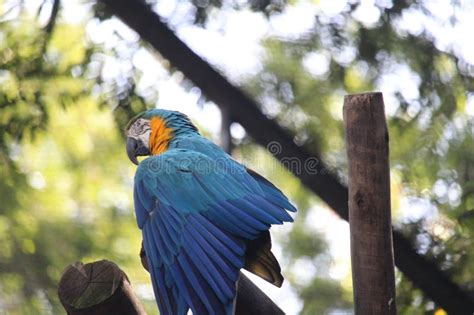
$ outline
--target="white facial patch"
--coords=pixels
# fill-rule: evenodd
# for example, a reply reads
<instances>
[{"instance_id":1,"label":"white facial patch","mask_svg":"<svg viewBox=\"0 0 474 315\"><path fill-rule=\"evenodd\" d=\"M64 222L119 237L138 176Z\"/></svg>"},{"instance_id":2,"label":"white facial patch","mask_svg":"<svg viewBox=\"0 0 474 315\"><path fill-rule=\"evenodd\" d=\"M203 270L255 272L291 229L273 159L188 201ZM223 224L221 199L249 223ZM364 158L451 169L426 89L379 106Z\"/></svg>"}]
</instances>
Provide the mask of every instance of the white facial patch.
<instances>
[{"instance_id":1,"label":"white facial patch","mask_svg":"<svg viewBox=\"0 0 474 315\"><path fill-rule=\"evenodd\" d=\"M147 146L148 146L150 134L151 134L151 128L148 120L141 118L139 118L132 124L127 132L127 136L135 139L140 141Z\"/></svg>"}]
</instances>

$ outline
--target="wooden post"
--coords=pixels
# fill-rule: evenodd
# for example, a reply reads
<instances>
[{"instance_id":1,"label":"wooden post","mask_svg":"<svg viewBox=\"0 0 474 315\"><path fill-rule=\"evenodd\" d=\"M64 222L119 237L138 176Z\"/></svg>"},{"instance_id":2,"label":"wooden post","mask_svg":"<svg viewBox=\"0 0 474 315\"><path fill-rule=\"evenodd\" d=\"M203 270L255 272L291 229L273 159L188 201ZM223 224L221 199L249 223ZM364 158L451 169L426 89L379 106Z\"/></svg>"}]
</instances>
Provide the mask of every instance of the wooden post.
<instances>
[{"instance_id":1,"label":"wooden post","mask_svg":"<svg viewBox=\"0 0 474 315\"><path fill-rule=\"evenodd\" d=\"M133 292L129 281L125 273L114 263L106 260L102 260L86 264L80 262L67 266L64 271L59 283L58 294L61 302L66 310L68 315L98 315L103 314L126 315L146 315L144 310L138 299Z\"/></svg>"},{"instance_id":2,"label":"wooden post","mask_svg":"<svg viewBox=\"0 0 474 315\"><path fill-rule=\"evenodd\" d=\"M285 313L263 292L247 277L241 272L240 273L237 288L237 294L234 315L284 315ZM149 272L145 249L144 251L143 242L142 241L142 247L140 253L141 262L143 267Z\"/></svg>"},{"instance_id":3,"label":"wooden post","mask_svg":"<svg viewBox=\"0 0 474 315\"><path fill-rule=\"evenodd\" d=\"M383 98L382 93L369 93L365 94L345 96L343 109L349 170L349 213L353 286L355 309L355 315L385 315L396 314L395 293L394 266L391 221L388 132L385 118Z\"/></svg>"}]
</instances>

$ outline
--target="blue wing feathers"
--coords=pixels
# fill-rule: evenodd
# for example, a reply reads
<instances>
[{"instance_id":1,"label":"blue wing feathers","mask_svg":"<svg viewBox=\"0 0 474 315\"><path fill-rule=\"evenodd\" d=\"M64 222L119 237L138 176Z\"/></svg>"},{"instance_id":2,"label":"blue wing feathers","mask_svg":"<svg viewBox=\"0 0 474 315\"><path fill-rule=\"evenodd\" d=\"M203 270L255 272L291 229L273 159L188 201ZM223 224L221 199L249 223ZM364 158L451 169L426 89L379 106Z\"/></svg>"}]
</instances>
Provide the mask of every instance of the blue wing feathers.
<instances>
[{"instance_id":1,"label":"blue wing feathers","mask_svg":"<svg viewBox=\"0 0 474 315\"><path fill-rule=\"evenodd\" d=\"M283 208L287 210L292 212L296 212L298 210L286 199L281 198L281 196L273 196L275 195L267 196L269 195L265 196L267 197L266 199L274 204Z\"/></svg>"},{"instance_id":2,"label":"blue wing feathers","mask_svg":"<svg viewBox=\"0 0 474 315\"><path fill-rule=\"evenodd\" d=\"M234 216L238 217L240 224L247 226L253 229L255 234L256 233L267 230L270 228L270 224L260 221L253 216L249 214L245 211L240 209L241 208L236 207L229 203L227 203L227 205Z\"/></svg>"},{"instance_id":3,"label":"blue wing feathers","mask_svg":"<svg viewBox=\"0 0 474 315\"><path fill-rule=\"evenodd\" d=\"M249 203L258 208L263 210L281 222L292 222L293 220L292 218L284 208L280 206L278 206L269 202L264 198L260 196L256 195L253 195L255 196L245 198Z\"/></svg>"},{"instance_id":4,"label":"blue wing feathers","mask_svg":"<svg viewBox=\"0 0 474 315\"><path fill-rule=\"evenodd\" d=\"M195 291L195 295L200 296L200 300L206 309L205 313L196 312L196 314L217 314L215 315L225 314L224 309L226 305L231 303L233 299L233 294L229 297L224 297L220 298L216 291L210 286L211 281L203 277L201 272L197 268L192 259L185 253L178 255L178 262L186 277L189 282L190 287L189 291L191 292Z\"/></svg>"},{"instance_id":5,"label":"blue wing feathers","mask_svg":"<svg viewBox=\"0 0 474 315\"><path fill-rule=\"evenodd\" d=\"M171 295L172 294L170 290L166 287L164 281L160 280L161 281L155 281L156 283L157 289L158 289L161 302L161 304L165 306L166 310L171 314L172 313L176 313L176 304L174 300ZM161 268L156 270L152 268L152 276L162 279L163 279L163 268Z\"/></svg>"},{"instance_id":6,"label":"blue wing feathers","mask_svg":"<svg viewBox=\"0 0 474 315\"><path fill-rule=\"evenodd\" d=\"M223 232L217 227L208 221L205 217L201 216L193 216L191 223L194 222L199 225L202 231L206 230L210 233L202 233L208 236L208 239L212 241L217 246L222 248L222 250L229 250L233 252L238 255L242 256L245 254L244 247L244 242ZM225 248L221 246L228 246Z\"/></svg>"},{"instance_id":7,"label":"blue wing feathers","mask_svg":"<svg viewBox=\"0 0 474 315\"><path fill-rule=\"evenodd\" d=\"M178 221L171 216L169 218L166 216L167 212L163 211L155 211L156 215L160 218L160 233L162 234L164 242L168 244L166 245L173 254L177 254L178 250L182 243L182 234L179 232L183 227L179 225ZM173 230L173 224L167 224L168 220L175 223L176 226Z\"/></svg>"},{"instance_id":8,"label":"blue wing feathers","mask_svg":"<svg viewBox=\"0 0 474 315\"><path fill-rule=\"evenodd\" d=\"M288 200L284 194L278 189L270 183L270 185L263 183L260 180L259 183L261 183L262 191L263 189L266 199L268 200L274 204L292 212L296 212L297 210Z\"/></svg>"},{"instance_id":9,"label":"blue wing feathers","mask_svg":"<svg viewBox=\"0 0 474 315\"><path fill-rule=\"evenodd\" d=\"M203 214L205 216L215 224L225 229L230 233L234 235L239 235L243 237L250 238L254 237L253 236L253 235L247 232L238 226L235 226L237 225L231 223L231 221L227 219L226 214L222 212L220 213L219 214L218 209L213 209L212 211L208 211Z\"/></svg>"},{"instance_id":10,"label":"blue wing feathers","mask_svg":"<svg viewBox=\"0 0 474 315\"><path fill-rule=\"evenodd\" d=\"M167 288L165 284L163 268L159 268L150 264L156 257L152 253L156 251L150 245L150 238L144 237L144 245L148 256L150 273L153 281L152 282L155 295L158 299L158 304L160 305L162 313L167 314L175 314L177 309L176 304L176 300L171 290Z\"/></svg>"},{"instance_id":11,"label":"blue wing feathers","mask_svg":"<svg viewBox=\"0 0 474 315\"><path fill-rule=\"evenodd\" d=\"M220 182L222 179L218 176L214 178L207 178L207 182L201 178L200 174L194 174L194 178L196 182L195 185L203 190L207 196L211 201L215 200L233 198L238 192L238 190L233 191L229 190L224 187L220 186Z\"/></svg>"},{"instance_id":12,"label":"blue wing feathers","mask_svg":"<svg viewBox=\"0 0 474 315\"><path fill-rule=\"evenodd\" d=\"M146 252L149 259L152 264L152 266L157 267L161 267L162 262L161 255L159 249L155 246L156 242L154 240L153 233L151 230L150 226L151 222L147 221L148 224L145 225L143 229L143 234L144 244L147 245L146 248Z\"/></svg>"},{"instance_id":13,"label":"blue wing feathers","mask_svg":"<svg viewBox=\"0 0 474 315\"><path fill-rule=\"evenodd\" d=\"M187 270L192 270L186 274L188 274L195 278L196 285L194 288L199 290L202 292L197 292L200 296L207 308L208 313L211 314L213 313L218 315L225 314L223 309L223 305L227 304L231 299L227 298L221 299L216 291L211 287L209 279L206 279L198 269L191 258L184 252L181 256L183 261L188 267L182 269Z\"/></svg>"},{"instance_id":14,"label":"blue wing feathers","mask_svg":"<svg viewBox=\"0 0 474 315\"><path fill-rule=\"evenodd\" d=\"M203 283L199 281L197 277L200 273L194 273L193 269L183 254L177 255L177 261L180 268L185 277L184 281L188 291L192 297L196 295L200 298L198 299L194 298L192 303L196 306L192 309L196 313L198 313L197 308L198 304L200 309L204 308L208 310L210 314L213 310L210 302L210 298L206 295ZM212 291L209 292L212 294Z\"/></svg>"},{"instance_id":15,"label":"blue wing feathers","mask_svg":"<svg viewBox=\"0 0 474 315\"><path fill-rule=\"evenodd\" d=\"M141 203L145 209L152 209L154 208L154 204L155 198L149 193L147 189L144 188L144 182L141 181L136 184L135 190L137 191L138 199Z\"/></svg>"},{"instance_id":16,"label":"blue wing feathers","mask_svg":"<svg viewBox=\"0 0 474 315\"><path fill-rule=\"evenodd\" d=\"M180 238L183 228L184 215L181 215L177 212L172 210L171 208L163 206L164 207L159 207L163 209L163 212L161 209L158 211L162 211L162 214L165 219L166 217L166 225L171 227L174 232L174 237Z\"/></svg>"},{"instance_id":17,"label":"blue wing feathers","mask_svg":"<svg viewBox=\"0 0 474 315\"><path fill-rule=\"evenodd\" d=\"M195 315L208 314L231 314L240 269L245 265L245 241L257 238L263 232L268 230L271 224L279 224L293 220L287 212L296 210L279 190L265 179L248 172L245 168L226 155L214 152L208 155L201 153L207 146L198 143L199 152L182 149L171 149L160 155L148 158L139 165L135 178L134 197L137 223L143 231L144 245L147 253L155 293L161 314L175 314L184 315L190 307ZM222 165L215 166L215 161L219 156Z\"/></svg>"},{"instance_id":18,"label":"blue wing feathers","mask_svg":"<svg viewBox=\"0 0 474 315\"><path fill-rule=\"evenodd\" d=\"M153 237L156 244L156 247L160 249L160 255L164 263L168 265L173 261L174 255L172 248L171 250L172 243L167 241L165 237L165 230L159 225L161 225L159 221L159 216L154 213L153 216L157 216L151 220L152 227L149 228L152 230Z\"/></svg>"},{"instance_id":19,"label":"blue wing feathers","mask_svg":"<svg viewBox=\"0 0 474 315\"><path fill-rule=\"evenodd\" d=\"M200 270L204 276L208 279L211 286L218 286L219 289L215 291L221 296L221 301L225 301L233 296L232 283L228 280L227 276L223 275L211 261L207 255L203 255L202 250L190 236L191 235L186 235L186 238L189 238L184 247L185 251L192 257L195 264L200 266Z\"/></svg>"},{"instance_id":20,"label":"blue wing feathers","mask_svg":"<svg viewBox=\"0 0 474 315\"><path fill-rule=\"evenodd\" d=\"M243 254L237 255L232 249L227 247L220 241L208 230L206 232L206 228L200 225L197 220L190 221L191 227L195 228L207 243L215 249L222 256L228 260L231 264L240 269L243 265ZM242 246L239 248L238 244L235 244L236 249L238 250L244 247Z\"/></svg>"},{"instance_id":21,"label":"blue wing feathers","mask_svg":"<svg viewBox=\"0 0 474 315\"><path fill-rule=\"evenodd\" d=\"M214 205L212 209L209 212L209 214L219 218L216 222L222 222L222 226L239 237L243 237L248 239L252 239L256 237L258 232L250 227L242 224L240 220L231 212L229 206L218 205Z\"/></svg>"},{"instance_id":22,"label":"blue wing feathers","mask_svg":"<svg viewBox=\"0 0 474 315\"><path fill-rule=\"evenodd\" d=\"M222 281L221 283L212 276L212 274L218 274L217 270L215 270L213 264L208 260L206 265L203 261L200 253L192 249L188 246L184 246L184 252L189 259L191 260L198 271L207 281L209 285L220 301L224 302L230 298L231 298L231 290L226 291L226 284Z\"/></svg>"},{"instance_id":23,"label":"blue wing feathers","mask_svg":"<svg viewBox=\"0 0 474 315\"><path fill-rule=\"evenodd\" d=\"M240 271L231 268L216 250L205 241L202 236L197 233L195 229L190 228L188 231L194 239L206 253L211 260L211 261L215 262L219 269L223 271L230 278L237 278L238 272Z\"/></svg>"},{"instance_id":24,"label":"blue wing feathers","mask_svg":"<svg viewBox=\"0 0 474 315\"><path fill-rule=\"evenodd\" d=\"M221 203L227 210L229 212L239 220L241 225L248 228L252 228L253 237L249 239L252 239L257 236L259 232L266 230L269 228L271 222L267 222L267 220L262 219L260 215L260 210L253 212L249 210L246 206L240 206L235 204L240 202L237 200L228 200L230 201L225 201ZM250 217L251 219L247 219ZM241 223L248 223L244 224Z\"/></svg>"},{"instance_id":25,"label":"blue wing feathers","mask_svg":"<svg viewBox=\"0 0 474 315\"><path fill-rule=\"evenodd\" d=\"M148 213L146 209L143 205L138 195L139 191L135 185L134 190L134 205L136 216L137 224L139 228L143 228L143 226L148 218Z\"/></svg>"},{"instance_id":26,"label":"blue wing feathers","mask_svg":"<svg viewBox=\"0 0 474 315\"><path fill-rule=\"evenodd\" d=\"M197 302L195 297L193 298L189 291L189 288L184 281L183 274L185 274L181 271L180 271L178 266L175 262L168 268L171 273L179 289L179 293L183 296L189 306L190 306L194 313L199 314L204 314L201 309L199 309L200 313L197 313L197 307L196 302Z\"/></svg>"},{"instance_id":27,"label":"blue wing feathers","mask_svg":"<svg viewBox=\"0 0 474 315\"><path fill-rule=\"evenodd\" d=\"M252 204L245 199L237 199L229 201L232 205L245 211L259 220L266 223L273 224L281 224L282 222L274 217L263 209L257 207Z\"/></svg>"}]
</instances>

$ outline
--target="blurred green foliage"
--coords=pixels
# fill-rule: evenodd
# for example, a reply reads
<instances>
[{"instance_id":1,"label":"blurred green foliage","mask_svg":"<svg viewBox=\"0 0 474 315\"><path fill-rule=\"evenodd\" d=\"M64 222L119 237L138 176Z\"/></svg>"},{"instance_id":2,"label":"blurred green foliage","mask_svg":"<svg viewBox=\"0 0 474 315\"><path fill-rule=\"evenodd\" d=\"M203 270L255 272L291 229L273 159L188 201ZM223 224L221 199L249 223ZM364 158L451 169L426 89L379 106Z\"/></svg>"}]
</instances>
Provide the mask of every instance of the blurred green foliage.
<instances>
[{"instance_id":1,"label":"blurred green foliage","mask_svg":"<svg viewBox=\"0 0 474 315\"><path fill-rule=\"evenodd\" d=\"M123 127L131 116L156 103L157 91L140 91L137 86L141 73L130 60L140 47L140 42L118 38L116 47L95 46L86 38L84 25L57 23L52 33L44 28L26 11L17 19L0 22L0 292L0 314L63 314L55 292L62 269L76 260L89 261L105 258L115 261L126 271L151 314L157 310L149 294L148 275L143 271L138 258L141 237L133 216L131 191L134 169L126 159L123 148ZM474 118L466 112L467 99L474 89L473 67L452 51L437 49L433 36L426 31L416 34L399 28L400 21L405 13L414 11L429 15L425 1L376 1L375 5L381 16L376 23L365 24L353 16L360 3L352 1L336 16L316 16L314 28L300 38L269 37L263 43L266 51L261 72L243 81L242 86L261 103L263 111L296 134L295 141L319 151L344 182L346 165L341 109L343 95L376 89L387 75L407 71L414 80L415 97L398 87L389 101L395 110L389 113L392 175L392 201L396 224L421 252L434 261L458 283L473 293L474 249L471 235L474 228ZM324 211L323 204L277 163L269 153L246 137L236 141L235 156L276 183L297 203L300 210L295 224L273 233L285 275L302 301L302 314L327 314L350 313L352 300L350 273L343 279L332 278L330 271L337 263L331 257L327 242L314 225L314 220ZM401 274L397 274L397 301L400 314L432 314L438 306L428 299ZM299 1L250 1L232 3L232 9L250 8L269 17ZM211 13L222 8L222 1L193 1L194 22L204 27ZM409 206L429 208L433 214L426 218L406 220L401 215ZM127 69L112 78L103 75L105 58L112 58ZM316 74L307 66L307 60L315 57L327 64ZM106 22L110 18L100 6L94 6L97 17Z\"/></svg>"}]
</instances>

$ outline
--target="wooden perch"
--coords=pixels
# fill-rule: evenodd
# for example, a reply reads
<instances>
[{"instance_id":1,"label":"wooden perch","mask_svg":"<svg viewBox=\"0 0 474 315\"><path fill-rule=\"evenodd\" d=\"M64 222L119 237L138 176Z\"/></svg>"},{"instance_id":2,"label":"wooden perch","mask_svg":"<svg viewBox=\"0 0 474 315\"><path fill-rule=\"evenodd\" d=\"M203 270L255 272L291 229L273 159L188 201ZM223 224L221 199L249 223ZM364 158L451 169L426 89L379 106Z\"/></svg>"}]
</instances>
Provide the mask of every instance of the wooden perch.
<instances>
[{"instance_id":1,"label":"wooden perch","mask_svg":"<svg viewBox=\"0 0 474 315\"><path fill-rule=\"evenodd\" d=\"M349 170L349 214L351 245L351 256L355 314L366 315L396 315L394 268L391 222L390 187L388 132L385 119L383 98L381 93L369 93L365 94L346 96L344 100L344 119Z\"/></svg>"},{"instance_id":2,"label":"wooden perch","mask_svg":"<svg viewBox=\"0 0 474 315\"><path fill-rule=\"evenodd\" d=\"M68 315L102 315L106 314L123 315L146 315L144 310L138 299L133 292L129 281L125 273L115 263L105 260L85 264L78 262L72 265L67 266L64 271L59 283L58 293L60 301L66 310Z\"/></svg>"},{"instance_id":3,"label":"wooden perch","mask_svg":"<svg viewBox=\"0 0 474 315\"><path fill-rule=\"evenodd\" d=\"M241 271L240 273L237 290L237 297L234 315L281 315L285 314L277 305L246 276ZM146 255L142 242L142 247L140 252L140 256L143 267L149 272Z\"/></svg>"},{"instance_id":4,"label":"wooden perch","mask_svg":"<svg viewBox=\"0 0 474 315\"><path fill-rule=\"evenodd\" d=\"M234 315L281 315L285 314L266 294L262 291L247 277L240 271L240 277L238 282L236 306Z\"/></svg>"}]
</instances>

